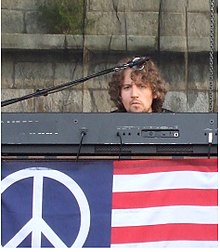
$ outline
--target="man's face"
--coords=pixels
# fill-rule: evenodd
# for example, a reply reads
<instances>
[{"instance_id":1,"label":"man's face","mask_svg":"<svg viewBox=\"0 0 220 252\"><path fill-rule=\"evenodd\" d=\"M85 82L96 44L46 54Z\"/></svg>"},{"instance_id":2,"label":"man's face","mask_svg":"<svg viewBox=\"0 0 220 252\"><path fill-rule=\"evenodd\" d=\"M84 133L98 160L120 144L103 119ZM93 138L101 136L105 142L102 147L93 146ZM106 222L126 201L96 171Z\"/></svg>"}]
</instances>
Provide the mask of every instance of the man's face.
<instances>
[{"instance_id":1,"label":"man's face","mask_svg":"<svg viewBox=\"0 0 220 252\"><path fill-rule=\"evenodd\" d=\"M135 82L131 79L131 75L132 69L126 69L124 72L124 80L122 84L121 91L121 100L127 112L152 112L152 103L154 98L152 90L149 84L143 83L143 82L140 75L135 81Z\"/></svg>"}]
</instances>

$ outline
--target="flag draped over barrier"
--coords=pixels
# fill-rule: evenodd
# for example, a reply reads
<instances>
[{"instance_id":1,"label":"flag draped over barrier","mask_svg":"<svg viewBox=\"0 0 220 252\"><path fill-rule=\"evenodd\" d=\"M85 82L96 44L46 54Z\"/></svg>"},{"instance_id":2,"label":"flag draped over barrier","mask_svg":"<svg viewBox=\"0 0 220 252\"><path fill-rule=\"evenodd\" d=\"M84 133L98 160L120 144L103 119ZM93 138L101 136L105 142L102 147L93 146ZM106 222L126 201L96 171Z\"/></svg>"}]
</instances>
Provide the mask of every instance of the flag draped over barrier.
<instances>
[{"instance_id":1,"label":"flag draped over barrier","mask_svg":"<svg viewBox=\"0 0 220 252\"><path fill-rule=\"evenodd\" d=\"M117 161L19 161L2 161L2 176L1 189L2 193L1 242L3 247L104 247L150 247L217 247L217 230L218 226L217 211L217 159L182 159L174 160L168 159Z\"/></svg>"}]
</instances>

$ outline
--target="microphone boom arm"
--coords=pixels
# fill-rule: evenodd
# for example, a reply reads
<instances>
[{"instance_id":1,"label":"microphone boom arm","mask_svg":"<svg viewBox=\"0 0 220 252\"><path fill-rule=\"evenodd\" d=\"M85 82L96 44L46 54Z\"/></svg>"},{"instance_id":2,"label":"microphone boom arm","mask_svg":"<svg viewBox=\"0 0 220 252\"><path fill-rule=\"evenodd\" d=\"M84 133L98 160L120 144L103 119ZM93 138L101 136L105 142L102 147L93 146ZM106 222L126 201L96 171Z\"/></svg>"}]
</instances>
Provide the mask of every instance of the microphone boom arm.
<instances>
[{"instance_id":1,"label":"microphone boom arm","mask_svg":"<svg viewBox=\"0 0 220 252\"><path fill-rule=\"evenodd\" d=\"M142 58L138 58L140 59L135 61L133 60L127 63L116 66L115 67L104 70L97 73L92 74L77 80L75 80L65 83L58 85L58 86L40 89L38 89L34 92L30 94L19 97L1 101L1 107L5 107L5 106L13 104L18 102L21 101L36 97L42 96L46 96L53 93L58 92L71 87L79 84L93 78L107 74L113 72L115 72L123 70L129 67L132 67L136 65L140 64L140 60L142 59L142 62L144 57Z\"/></svg>"}]
</instances>

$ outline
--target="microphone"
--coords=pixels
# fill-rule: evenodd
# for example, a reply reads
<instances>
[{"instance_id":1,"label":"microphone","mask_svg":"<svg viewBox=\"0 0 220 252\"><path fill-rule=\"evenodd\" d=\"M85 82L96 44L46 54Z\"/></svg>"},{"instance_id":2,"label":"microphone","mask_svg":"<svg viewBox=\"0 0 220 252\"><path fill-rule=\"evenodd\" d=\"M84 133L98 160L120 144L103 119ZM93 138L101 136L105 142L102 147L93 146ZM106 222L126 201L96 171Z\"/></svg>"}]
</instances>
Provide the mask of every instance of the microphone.
<instances>
[{"instance_id":1,"label":"microphone","mask_svg":"<svg viewBox=\"0 0 220 252\"><path fill-rule=\"evenodd\" d=\"M113 71L118 71L123 70L129 67L132 68L134 68L136 70L140 70L140 71L144 69L145 62L149 60L151 58L150 57L145 57L147 56L143 57L136 57L132 60L124 64L119 65L114 68L113 67Z\"/></svg>"},{"instance_id":2,"label":"microphone","mask_svg":"<svg viewBox=\"0 0 220 252\"><path fill-rule=\"evenodd\" d=\"M149 60L151 58L147 57L136 57L131 61L130 61L127 63L128 67L133 68L136 70L140 70L140 71L144 69L145 62Z\"/></svg>"}]
</instances>

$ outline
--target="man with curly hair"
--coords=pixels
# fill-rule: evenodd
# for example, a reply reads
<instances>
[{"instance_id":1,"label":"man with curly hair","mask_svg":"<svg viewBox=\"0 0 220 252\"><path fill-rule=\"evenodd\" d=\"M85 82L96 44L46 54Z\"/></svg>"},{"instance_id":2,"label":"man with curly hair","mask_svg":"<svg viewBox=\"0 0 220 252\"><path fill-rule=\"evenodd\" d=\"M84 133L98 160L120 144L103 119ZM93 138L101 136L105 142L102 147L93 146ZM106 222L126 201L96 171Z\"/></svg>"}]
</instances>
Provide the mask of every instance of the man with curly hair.
<instances>
[{"instance_id":1,"label":"man with curly hair","mask_svg":"<svg viewBox=\"0 0 220 252\"><path fill-rule=\"evenodd\" d=\"M149 57L142 66L134 68L128 68L114 73L110 82L109 83L109 94L111 99L117 107L117 110L112 112L149 112L147 113L156 112L172 112L167 110L162 107L165 97L167 91L165 87L165 82L162 78L158 69L155 63ZM126 58L118 63L125 63L133 60L134 58Z\"/></svg>"}]
</instances>

